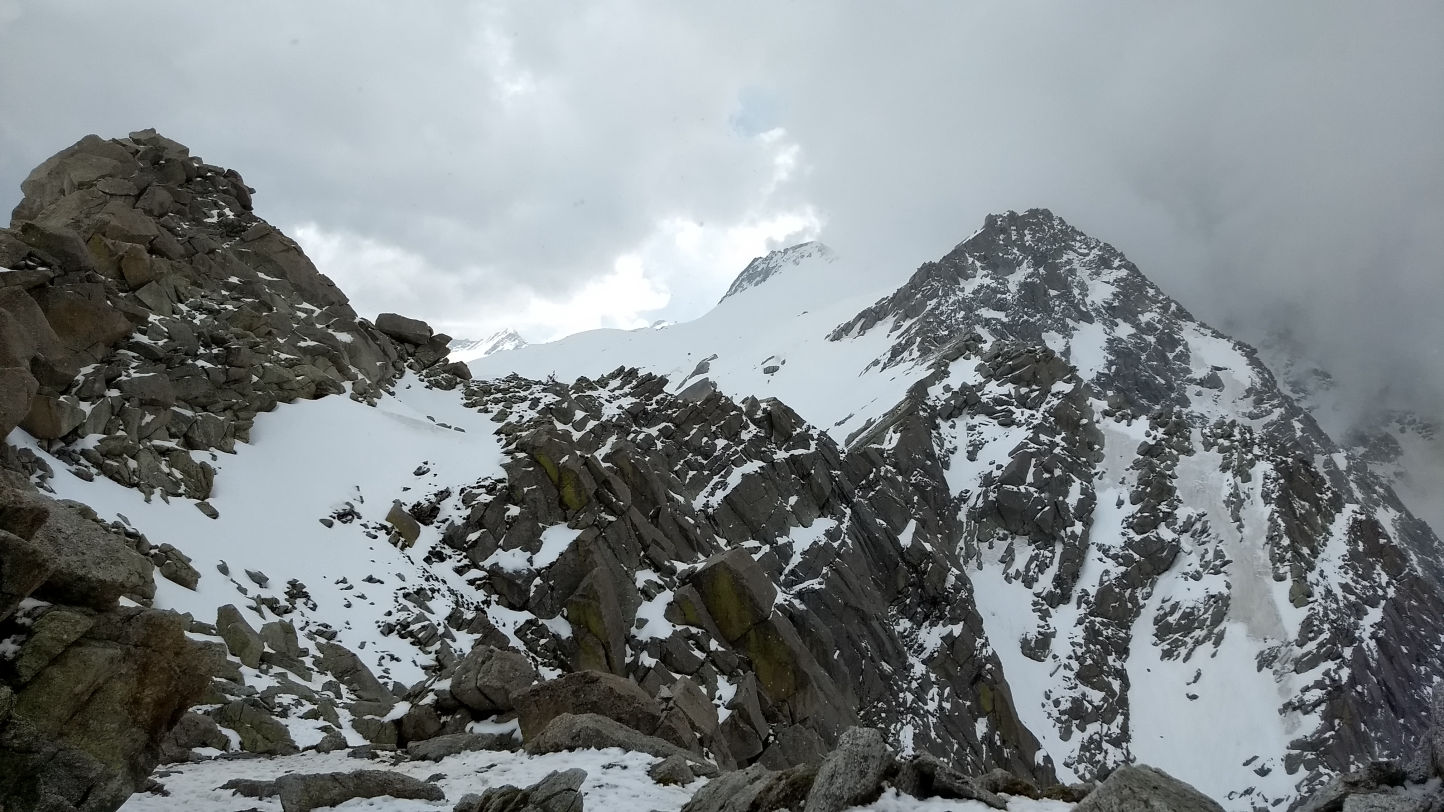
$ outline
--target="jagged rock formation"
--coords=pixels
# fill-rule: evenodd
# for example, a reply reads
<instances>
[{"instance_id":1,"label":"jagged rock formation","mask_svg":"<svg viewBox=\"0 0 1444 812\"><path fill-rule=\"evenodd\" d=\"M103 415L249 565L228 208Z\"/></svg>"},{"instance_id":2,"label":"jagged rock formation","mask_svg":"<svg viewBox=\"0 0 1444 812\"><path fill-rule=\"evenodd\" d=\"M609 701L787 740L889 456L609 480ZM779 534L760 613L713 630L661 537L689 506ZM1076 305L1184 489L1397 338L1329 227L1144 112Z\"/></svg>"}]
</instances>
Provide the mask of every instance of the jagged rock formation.
<instances>
[{"instance_id":1,"label":"jagged rock formation","mask_svg":"<svg viewBox=\"0 0 1444 812\"><path fill-rule=\"evenodd\" d=\"M105 477L148 494L190 498L209 516L215 456L247 440L255 415L292 400L344 393L370 400L410 362L416 369L435 364L434 347L397 344L357 317L339 290L309 264L297 245L251 213L251 192L236 172L204 164L184 147L149 130L107 142L91 135L42 164L27 178L10 226L0 236L0 435L19 426L79 478ZM0 804L9 808L112 809L135 789L165 751L175 757L196 746L229 746L204 715L165 739L216 670L226 674L225 647L207 649L186 639L187 618L146 608L156 590L152 572L194 591L201 576L184 553L171 544L154 545L125 522L102 526L88 507L49 499L18 478L0 488L0 771ZM269 709L239 696L214 711L258 751L286 752L288 737ZM30 450L8 450L3 466L44 484L55 472ZM237 658L259 666L261 657L262 634ZM275 645L265 661L296 663Z\"/></svg>"},{"instance_id":2,"label":"jagged rock formation","mask_svg":"<svg viewBox=\"0 0 1444 812\"><path fill-rule=\"evenodd\" d=\"M368 399L399 373L408 353L358 318L336 286L314 268L295 243L252 213L251 193L237 172L206 164L181 145L149 130L107 141L90 135L38 166L22 184L25 197L13 213L11 227L0 231L0 286L0 328L6 335L0 360L7 399L0 407L0 434L19 424L76 469L164 495L206 500L214 478L209 452L228 452L247 439L255 416L287 401L344 393Z\"/></svg>"}]
</instances>

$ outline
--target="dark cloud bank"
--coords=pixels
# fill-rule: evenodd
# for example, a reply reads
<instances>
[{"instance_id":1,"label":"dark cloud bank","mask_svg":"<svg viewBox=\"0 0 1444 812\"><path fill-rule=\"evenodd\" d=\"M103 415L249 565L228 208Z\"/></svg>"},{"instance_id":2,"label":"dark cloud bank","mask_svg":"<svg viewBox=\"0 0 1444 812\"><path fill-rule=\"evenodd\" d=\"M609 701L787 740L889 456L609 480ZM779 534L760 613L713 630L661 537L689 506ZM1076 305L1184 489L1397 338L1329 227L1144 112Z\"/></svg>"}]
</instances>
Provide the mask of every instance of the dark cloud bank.
<instances>
[{"instance_id":1,"label":"dark cloud bank","mask_svg":"<svg viewBox=\"0 0 1444 812\"><path fill-rule=\"evenodd\" d=\"M214 4L0 0L0 205L12 206L27 169L88 131L109 135L154 125L213 162L239 168L259 190L260 213L283 227L307 224L332 241L332 268L363 310L389 300L449 325L503 320L520 298L566 297L613 270L618 255L639 254L647 284L662 292L648 318L692 318L717 297L736 268L705 247L733 243L783 214L820 221L820 236L841 252L895 269L938 256L969 233L988 211L1044 205L1120 248L1195 313L1248 340L1287 330L1336 371L1361 403L1390 398L1439 415L1444 376L1444 6L1433 1L1362 4L1275 3L633 4L477 6L338 2ZM691 255L666 246L679 221L703 236ZM809 236L817 227L772 225L766 237Z\"/></svg>"}]
</instances>

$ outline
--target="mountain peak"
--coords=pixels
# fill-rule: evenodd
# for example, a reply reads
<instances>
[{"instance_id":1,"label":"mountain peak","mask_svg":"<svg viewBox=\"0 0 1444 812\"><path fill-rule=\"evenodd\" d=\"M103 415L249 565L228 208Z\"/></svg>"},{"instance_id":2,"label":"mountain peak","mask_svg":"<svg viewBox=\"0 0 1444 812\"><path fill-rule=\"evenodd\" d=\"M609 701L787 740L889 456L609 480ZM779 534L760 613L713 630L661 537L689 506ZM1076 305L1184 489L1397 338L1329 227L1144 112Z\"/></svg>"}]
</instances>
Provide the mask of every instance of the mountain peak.
<instances>
[{"instance_id":1,"label":"mountain peak","mask_svg":"<svg viewBox=\"0 0 1444 812\"><path fill-rule=\"evenodd\" d=\"M790 266L797 266L807 261L816 260L828 263L836 261L836 255L829 247L819 241L808 241L785 248L772 251L765 256L754 258L736 278L720 301L762 284L777 273Z\"/></svg>"},{"instance_id":2,"label":"mountain peak","mask_svg":"<svg viewBox=\"0 0 1444 812\"><path fill-rule=\"evenodd\" d=\"M481 339L454 339L450 345L450 358L467 362L501 352L525 347L530 343L512 328L505 328Z\"/></svg>"}]
</instances>

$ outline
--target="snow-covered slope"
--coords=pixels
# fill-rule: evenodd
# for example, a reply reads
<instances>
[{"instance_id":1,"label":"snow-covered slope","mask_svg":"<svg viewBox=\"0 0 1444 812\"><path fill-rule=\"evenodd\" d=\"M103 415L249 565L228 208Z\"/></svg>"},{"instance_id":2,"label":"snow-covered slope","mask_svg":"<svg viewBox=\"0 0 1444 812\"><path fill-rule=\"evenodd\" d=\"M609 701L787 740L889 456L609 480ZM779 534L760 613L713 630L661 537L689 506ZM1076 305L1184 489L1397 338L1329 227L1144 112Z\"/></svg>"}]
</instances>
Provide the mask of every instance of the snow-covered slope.
<instances>
[{"instance_id":1,"label":"snow-covered slope","mask_svg":"<svg viewBox=\"0 0 1444 812\"><path fill-rule=\"evenodd\" d=\"M835 326L894 289L906 278L906 271L851 265L820 244L808 243L754 260L719 304L701 318L652 330L596 330L470 362L476 378L498 377L514 373L529 378L567 380L609 372L620 365L639 367L668 378L671 391L679 391L704 376L735 398L766 395L778 398L841 440L865 421L895 405L911 381L907 371L869 372L869 362L892 345L886 335L845 343L829 341L826 336Z\"/></svg>"},{"instance_id":2,"label":"snow-covered slope","mask_svg":"<svg viewBox=\"0 0 1444 812\"><path fill-rule=\"evenodd\" d=\"M235 455L216 455L216 484L208 502L220 515L213 520L183 500L154 499L105 479L85 482L60 465L50 485L60 494L83 500L106 518L118 517L157 543L175 542L202 574L195 590L158 578L156 604L210 622L224 604L246 605L273 598L287 605L286 615L303 637L321 630L360 656L381 678L409 684L423 677L422 658L434 660L406 639L380 634L379 629L402 618L441 625L451 610L476 606L473 588L451 571L424 566L420 556L440 534L426 526L413 553L388 543L386 518L396 500L410 503L444 487L462 485L501 475L502 454L492 424L448 392L427 388L410 374L374 407L339 396L310 401L258 416L249 444L238 445ZM419 588L432 592L427 609L405 600L402 593ZM18 429L8 438L11 445L39 450L34 440ZM246 575L247 570L267 576L264 587ZM286 600L304 590L305 600ZM465 639L454 645L469 650Z\"/></svg>"}]
</instances>

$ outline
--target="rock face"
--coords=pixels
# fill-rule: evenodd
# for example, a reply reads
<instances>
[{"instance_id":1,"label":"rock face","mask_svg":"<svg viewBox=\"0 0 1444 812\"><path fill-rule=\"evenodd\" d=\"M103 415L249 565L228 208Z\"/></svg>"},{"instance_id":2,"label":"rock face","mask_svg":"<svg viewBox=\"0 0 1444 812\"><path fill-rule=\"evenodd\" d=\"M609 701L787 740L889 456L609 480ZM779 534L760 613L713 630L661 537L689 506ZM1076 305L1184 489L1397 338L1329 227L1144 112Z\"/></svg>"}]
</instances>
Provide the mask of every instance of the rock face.
<instances>
[{"instance_id":1,"label":"rock face","mask_svg":"<svg viewBox=\"0 0 1444 812\"><path fill-rule=\"evenodd\" d=\"M1334 777L1295 807L1300 812L1392 812L1396 810L1433 810L1444 806L1444 731L1444 693L1436 685L1426 731L1404 761L1390 759L1373 761Z\"/></svg>"},{"instance_id":2,"label":"rock face","mask_svg":"<svg viewBox=\"0 0 1444 812\"><path fill-rule=\"evenodd\" d=\"M159 760L163 739L201 692L213 667L208 657L185 636L186 618L172 613L119 604L120 597L145 598L151 595L150 562L129 547L127 542L69 504L49 500L6 471L0 470L0 611L0 636L7 654L0 656L0 806L6 809L113 810L135 791Z\"/></svg>"}]
</instances>

